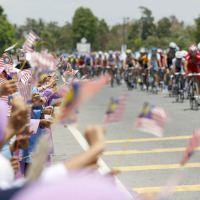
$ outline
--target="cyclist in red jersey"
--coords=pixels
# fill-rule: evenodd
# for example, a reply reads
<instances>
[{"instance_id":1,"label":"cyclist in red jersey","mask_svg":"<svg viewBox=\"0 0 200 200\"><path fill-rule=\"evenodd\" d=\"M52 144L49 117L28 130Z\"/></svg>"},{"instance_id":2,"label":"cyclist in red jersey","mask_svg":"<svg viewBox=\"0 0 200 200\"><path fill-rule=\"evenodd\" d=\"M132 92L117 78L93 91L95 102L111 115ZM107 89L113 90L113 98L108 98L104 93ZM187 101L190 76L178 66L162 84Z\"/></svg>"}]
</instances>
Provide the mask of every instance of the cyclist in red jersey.
<instances>
[{"instance_id":1,"label":"cyclist in red jersey","mask_svg":"<svg viewBox=\"0 0 200 200\"><path fill-rule=\"evenodd\" d=\"M197 53L198 48L197 47L196 45L191 45L189 48L189 53L186 55L185 60L184 67L185 71L187 74L190 73L199 73L199 70L198 65L200 62L200 53ZM200 86L199 82L200 76L197 76L198 81L197 82L197 93L199 96ZM190 79L188 76L187 83L189 83Z\"/></svg>"}]
</instances>

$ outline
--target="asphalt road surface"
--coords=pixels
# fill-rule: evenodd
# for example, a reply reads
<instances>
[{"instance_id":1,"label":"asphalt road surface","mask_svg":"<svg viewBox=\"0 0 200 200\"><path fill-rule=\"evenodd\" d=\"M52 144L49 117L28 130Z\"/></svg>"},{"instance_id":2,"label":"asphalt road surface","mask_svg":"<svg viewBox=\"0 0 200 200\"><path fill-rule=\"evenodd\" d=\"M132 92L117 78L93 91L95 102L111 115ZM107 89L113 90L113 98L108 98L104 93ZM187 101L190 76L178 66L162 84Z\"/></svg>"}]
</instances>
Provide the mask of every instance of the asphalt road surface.
<instances>
[{"instance_id":1,"label":"asphalt road surface","mask_svg":"<svg viewBox=\"0 0 200 200\"><path fill-rule=\"evenodd\" d=\"M80 133L89 124L101 124L110 97L119 97L126 93L130 95L126 108L125 114L122 122L106 125L107 131L106 139L107 147L102 157L110 169L116 166L119 156L123 154L120 165L121 174L116 176L126 187L139 193L144 193L150 191L158 191L161 187L165 185L170 176L179 169L179 165L180 161L194 129L199 128L200 120L200 111L195 111L191 110L188 100L181 103L177 103L174 98L170 98L166 92L160 92L156 95L141 92L140 89L129 91L124 83L123 85L112 88L108 86L95 96L82 105L79 109L79 127ZM164 107L167 111L169 116L169 120L167 124L163 138L158 138L148 133L136 131L129 143L127 149L123 150L130 131L143 103L147 102ZM200 149L199 147L186 166L184 179L178 187L176 187L174 196L170 199L177 200L200 200ZM58 126L54 128L53 134L55 153L52 159L53 163L68 159L83 151L80 145L76 140L68 129L62 126Z\"/></svg>"}]
</instances>

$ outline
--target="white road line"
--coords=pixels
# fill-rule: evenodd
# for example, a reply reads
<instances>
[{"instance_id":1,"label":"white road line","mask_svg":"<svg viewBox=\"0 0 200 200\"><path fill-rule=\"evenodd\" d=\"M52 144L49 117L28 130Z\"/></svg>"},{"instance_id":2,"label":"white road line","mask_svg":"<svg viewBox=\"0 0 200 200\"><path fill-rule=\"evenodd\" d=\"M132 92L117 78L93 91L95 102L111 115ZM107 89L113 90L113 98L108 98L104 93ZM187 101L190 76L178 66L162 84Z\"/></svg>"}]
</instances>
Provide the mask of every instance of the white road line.
<instances>
[{"instance_id":1,"label":"white road line","mask_svg":"<svg viewBox=\"0 0 200 200\"><path fill-rule=\"evenodd\" d=\"M69 131L71 132L74 137L80 145L85 151L88 150L89 146L87 142L80 132L73 126L68 126ZM103 174L107 173L111 171L104 161L103 160L102 158L99 158L98 165L100 166L99 171L102 175ZM133 197L127 189L120 181L116 176L114 176L116 184L127 194L132 198L133 198Z\"/></svg>"}]
</instances>

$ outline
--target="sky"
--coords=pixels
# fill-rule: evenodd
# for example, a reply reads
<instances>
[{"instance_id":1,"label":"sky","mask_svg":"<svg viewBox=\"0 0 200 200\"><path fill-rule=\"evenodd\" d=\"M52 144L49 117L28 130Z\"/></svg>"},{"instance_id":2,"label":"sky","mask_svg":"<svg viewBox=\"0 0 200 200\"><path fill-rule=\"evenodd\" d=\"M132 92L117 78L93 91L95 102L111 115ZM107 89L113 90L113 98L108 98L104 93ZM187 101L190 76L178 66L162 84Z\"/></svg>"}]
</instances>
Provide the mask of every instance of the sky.
<instances>
[{"instance_id":1,"label":"sky","mask_svg":"<svg viewBox=\"0 0 200 200\"><path fill-rule=\"evenodd\" d=\"M139 6L143 6L149 8L152 12L156 22L163 17L168 17L174 14L180 21L184 21L186 25L190 25L194 24L194 19L200 16L200 0L191 0L187 1L183 0L0 0L0 4L4 9L7 15L10 22L14 24L21 25L25 23L26 18L32 18L37 19L42 18L45 22L56 21L59 25L63 25L67 22L71 22L76 9L81 6L86 7L91 9L94 15L101 19L105 19L108 25L111 26L123 22L123 16L130 19L138 19L142 16L139 7Z\"/></svg>"}]
</instances>

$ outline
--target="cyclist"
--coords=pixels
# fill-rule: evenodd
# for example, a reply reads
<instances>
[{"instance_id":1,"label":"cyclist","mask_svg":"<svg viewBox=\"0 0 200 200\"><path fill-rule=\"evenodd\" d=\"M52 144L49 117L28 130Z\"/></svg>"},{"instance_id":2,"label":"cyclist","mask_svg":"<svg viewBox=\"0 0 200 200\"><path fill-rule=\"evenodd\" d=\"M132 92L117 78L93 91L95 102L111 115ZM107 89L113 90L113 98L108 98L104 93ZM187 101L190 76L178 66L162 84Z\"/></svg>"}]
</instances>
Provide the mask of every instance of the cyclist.
<instances>
[{"instance_id":1,"label":"cyclist","mask_svg":"<svg viewBox=\"0 0 200 200\"><path fill-rule=\"evenodd\" d=\"M83 75L85 75L85 64L84 57L85 56L81 55L78 60L78 66L81 78Z\"/></svg>"},{"instance_id":2,"label":"cyclist","mask_svg":"<svg viewBox=\"0 0 200 200\"><path fill-rule=\"evenodd\" d=\"M192 44L194 45L190 45L189 49L189 53L188 54L185 58L184 69L186 72L187 73L199 73L199 70L198 65L200 62L200 54L196 52L198 51L198 49L196 45ZM200 88L199 81L200 77L198 75L197 78L197 94L199 95ZM190 79L190 77L187 78L187 83L189 83Z\"/></svg>"},{"instance_id":3,"label":"cyclist","mask_svg":"<svg viewBox=\"0 0 200 200\"><path fill-rule=\"evenodd\" d=\"M175 57L172 61L173 65L173 73L179 72L180 73L184 73L184 65L185 59L184 59L181 51L177 51L176 54L176 59Z\"/></svg>"},{"instance_id":4,"label":"cyclist","mask_svg":"<svg viewBox=\"0 0 200 200\"><path fill-rule=\"evenodd\" d=\"M137 54L136 59L136 63L139 67L139 76L141 77L143 71L144 73L145 74L143 79L144 83L144 88L146 84L147 72L148 64L147 66L148 60L147 53L145 48L141 48L140 51L140 52L141 53Z\"/></svg>"},{"instance_id":5,"label":"cyclist","mask_svg":"<svg viewBox=\"0 0 200 200\"><path fill-rule=\"evenodd\" d=\"M103 74L105 74L108 64L108 59L107 61L108 55L107 53L104 53L103 57L102 66L103 64L102 70L103 68Z\"/></svg>"},{"instance_id":6,"label":"cyclist","mask_svg":"<svg viewBox=\"0 0 200 200\"><path fill-rule=\"evenodd\" d=\"M170 69L172 65L172 61L175 57L176 49L177 49L177 45L173 42L172 41L169 45L169 50L168 48L167 53L165 57L165 61L166 73L166 85L168 85L170 72Z\"/></svg>"},{"instance_id":7,"label":"cyclist","mask_svg":"<svg viewBox=\"0 0 200 200\"><path fill-rule=\"evenodd\" d=\"M90 54L87 54L84 60L85 65L84 72L85 74L89 75L90 70L91 72L92 60L92 56L91 58Z\"/></svg>"},{"instance_id":8,"label":"cyclist","mask_svg":"<svg viewBox=\"0 0 200 200\"><path fill-rule=\"evenodd\" d=\"M173 74L177 73L177 72L182 74L182 76L185 72L184 70L184 66L185 58L184 60L183 55L181 51L177 51L176 54L176 58L174 58L172 62L173 64ZM181 84L181 88L179 89L183 89L184 87L184 82L182 78L181 81L182 79ZM174 80L176 84L178 81L178 76L175 76Z\"/></svg>"},{"instance_id":9,"label":"cyclist","mask_svg":"<svg viewBox=\"0 0 200 200\"><path fill-rule=\"evenodd\" d=\"M200 44L199 42L197 46L198 48L198 53L200 53Z\"/></svg>"},{"instance_id":10,"label":"cyclist","mask_svg":"<svg viewBox=\"0 0 200 200\"><path fill-rule=\"evenodd\" d=\"M133 70L135 66L135 62L133 56L132 57L132 52L129 48L126 52L126 57L123 62L123 67L126 69L131 68L131 74L133 77Z\"/></svg>"},{"instance_id":11,"label":"cyclist","mask_svg":"<svg viewBox=\"0 0 200 200\"><path fill-rule=\"evenodd\" d=\"M185 58L188 53L186 50L182 50L181 53L182 53L182 57Z\"/></svg>"},{"instance_id":12,"label":"cyclist","mask_svg":"<svg viewBox=\"0 0 200 200\"><path fill-rule=\"evenodd\" d=\"M116 68L115 68L117 64L115 55L114 54L112 50L110 50L109 53L108 60L107 58L108 62L108 72L111 76L111 83L114 83L113 82L116 71ZM112 84L111 85L114 86Z\"/></svg>"},{"instance_id":13,"label":"cyclist","mask_svg":"<svg viewBox=\"0 0 200 200\"><path fill-rule=\"evenodd\" d=\"M99 51L97 56L96 59L95 64L96 62L95 71L97 77L100 73L103 65L103 52L101 51Z\"/></svg>"},{"instance_id":14,"label":"cyclist","mask_svg":"<svg viewBox=\"0 0 200 200\"><path fill-rule=\"evenodd\" d=\"M151 51L152 52L148 54L148 67L153 69L154 73L155 71L156 86L157 88L159 83L158 76L159 66L161 66L160 55L161 54L157 53L157 49L156 47L152 47Z\"/></svg>"}]
</instances>

